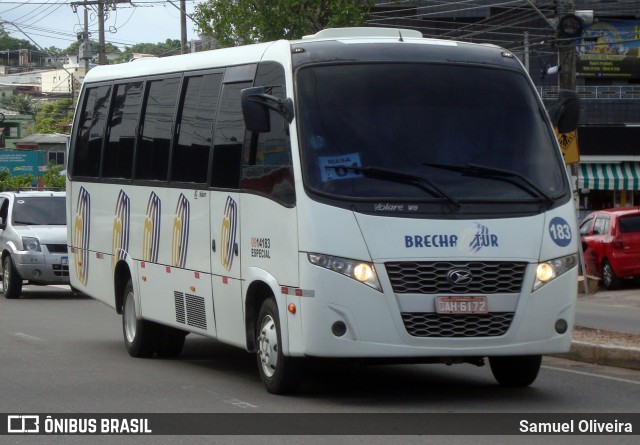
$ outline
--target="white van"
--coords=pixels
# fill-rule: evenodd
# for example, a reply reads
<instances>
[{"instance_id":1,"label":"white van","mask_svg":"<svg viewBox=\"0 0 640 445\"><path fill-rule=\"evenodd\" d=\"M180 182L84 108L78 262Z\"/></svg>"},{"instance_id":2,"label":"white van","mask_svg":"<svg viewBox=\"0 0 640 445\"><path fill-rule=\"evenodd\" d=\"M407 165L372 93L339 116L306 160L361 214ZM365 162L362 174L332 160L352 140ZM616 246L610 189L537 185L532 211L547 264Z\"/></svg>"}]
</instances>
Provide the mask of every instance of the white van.
<instances>
[{"instance_id":1,"label":"white van","mask_svg":"<svg viewBox=\"0 0 640 445\"><path fill-rule=\"evenodd\" d=\"M308 357L324 357L481 364L487 356L495 377L503 385L527 386L535 380L543 354L569 350L577 286L577 232L571 187L549 117L525 69L512 53L496 46L427 39L414 31L372 28L326 30L298 41L283 41L93 68L85 78L74 120L68 167L68 231L72 286L122 312L124 341L131 356L177 355L188 332L204 335L255 353L261 377L270 392L281 393L295 389L305 375L299 369ZM554 115L564 130L578 122L564 109L575 110L575 102L565 99Z\"/></svg>"}]
</instances>

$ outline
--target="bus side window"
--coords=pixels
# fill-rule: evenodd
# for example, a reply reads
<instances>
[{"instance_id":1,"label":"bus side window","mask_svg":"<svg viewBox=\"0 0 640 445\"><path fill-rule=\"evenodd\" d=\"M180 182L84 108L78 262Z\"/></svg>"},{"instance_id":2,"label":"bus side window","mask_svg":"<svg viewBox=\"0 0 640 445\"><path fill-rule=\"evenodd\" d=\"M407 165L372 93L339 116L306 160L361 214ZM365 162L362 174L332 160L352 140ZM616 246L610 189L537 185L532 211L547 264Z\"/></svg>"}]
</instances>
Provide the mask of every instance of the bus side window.
<instances>
[{"instance_id":1,"label":"bus side window","mask_svg":"<svg viewBox=\"0 0 640 445\"><path fill-rule=\"evenodd\" d=\"M183 96L180 116L178 122L179 133L172 153L171 180L178 182L206 183L210 151L212 144L213 130L220 93L222 78L222 73L213 73L199 76L186 77L183 84Z\"/></svg>"},{"instance_id":2,"label":"bus side window","mask_svg":"<svg viewBox=\"0 0 640 445\"><path fill-rule=\"evenodd\" d=\"M257 144L245 144L242 159L241 181L240 185L243 190L252 190L270 197L283 204L289 206L295 205L295 196L290 138L288 132L288 124L284 118L274 111L270 111L271 128L269 132L257 134ZM259 63L254 86L265 86L270 94L285 99L285 76L283 67L279 64L274 62Z\"/></svg>"},{"instance_id":3,"label":"bus side window","mask_svg":"<svg viewBox=\"0 0 640 445\"><path fill-rule=\"evenodd\" d=\"M246 130L241 108L240 91L251 86L250 82L224 84L214 130L214 146L211 177L211 186L223 188L239 188L240 165Z\"/></svg>"},{"instance_id":4,"label":"bus side window","mask_svg":"<svg viewBox=\"0 0 640 445\"><path fill-rule=\"evenodd\" d=\"M180 83L180 77L160 79L147 82L147 91L142 120L142 128L141 137L136 148L135 163L136 179L167 181L168 175L169 156L173 130L175 111Z\"/></svg>"},{"instance_id":5,"label":"bus side window","mask_svg":"<svg viewBox=\"0 0 640 445\"><path fill-rule=\"evenodd\" d=\"M142 97L143 81L116 85L111 114L107 133L108 137L105 149L102 165L102 177L131 179L132 173L134 147Z\"/></svg>"},{"instance_id":6,"label":"bus side window","mask_svg":"<svg viewBox=\"0 0 640 445\"><path fill-rule=\"evenodd\" d=\"M107 119L110 102L111 92L111 85L104 85L97 87L87 89L84 97L84 104L80 116L80 120L74 149L72 174L76 176L95 177L99 177L100 160L105 126Z\"/></svg>"}]
</instances>

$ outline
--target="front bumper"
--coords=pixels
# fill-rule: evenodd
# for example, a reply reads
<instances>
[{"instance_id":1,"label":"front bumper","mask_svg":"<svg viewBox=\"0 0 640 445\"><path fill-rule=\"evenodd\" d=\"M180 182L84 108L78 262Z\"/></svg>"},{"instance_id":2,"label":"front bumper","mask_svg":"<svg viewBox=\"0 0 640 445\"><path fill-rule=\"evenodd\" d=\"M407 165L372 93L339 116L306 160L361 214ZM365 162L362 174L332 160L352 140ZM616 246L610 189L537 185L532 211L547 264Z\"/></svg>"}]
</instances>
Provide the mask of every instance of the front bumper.
<instances>
[{"instance_id":1,"label":"front bumper","mask_svg":"<svg viewBox=\"0 0 640 445\"><path fill-rule=\"evenodd\" d=\"M22 279L37 284L69 284L69 277L68 254L63 254L21 251L12 254L15 268Z\"/></svg>"}]
</instances>

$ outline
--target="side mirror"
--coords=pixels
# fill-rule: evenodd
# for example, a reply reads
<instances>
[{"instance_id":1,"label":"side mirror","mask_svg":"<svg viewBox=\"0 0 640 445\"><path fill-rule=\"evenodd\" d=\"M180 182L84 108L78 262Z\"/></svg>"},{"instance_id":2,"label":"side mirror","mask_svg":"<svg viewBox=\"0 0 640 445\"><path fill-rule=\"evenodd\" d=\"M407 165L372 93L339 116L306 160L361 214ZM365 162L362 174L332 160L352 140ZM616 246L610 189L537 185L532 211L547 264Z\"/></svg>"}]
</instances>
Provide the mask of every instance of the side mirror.
<instances>
[{"instance_id":1,"label":"side mirror","mask_svg":"<svg viewBox=\"0 0 640 445\"><path fill-rule=\"evenodd\" d=\"M553 125L557 127L559 134L568 133L577 129L580 115L580 100L577 93L575 91L565 90L560 90L557 103L550 107L549 112Z\"/></svg>"},{"instance_id":2,"label":"side mirror","mask_svg":"<svg viewBox=\"0 0 640 445\"><path fill-rule=\"evenodd\" d=\"M290 124L294 116L292 99L281 99L275 96L267 94L265 87L253 87L241 90L241 104L246 127L249 131L256 132L266 132L270 131L270 119L269 110L274 110L286 119Z\"/></svg>"}]
</instances>

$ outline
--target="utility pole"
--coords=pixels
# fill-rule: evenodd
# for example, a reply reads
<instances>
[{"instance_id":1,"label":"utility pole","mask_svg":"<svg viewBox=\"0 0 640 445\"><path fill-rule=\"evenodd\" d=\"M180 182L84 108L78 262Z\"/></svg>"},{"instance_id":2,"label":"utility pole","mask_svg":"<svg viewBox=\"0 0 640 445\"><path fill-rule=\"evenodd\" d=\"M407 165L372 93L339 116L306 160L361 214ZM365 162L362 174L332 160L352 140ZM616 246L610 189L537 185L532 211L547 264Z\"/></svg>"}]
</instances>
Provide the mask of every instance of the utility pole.
<instances>
[{"instance_id":1,"label":"utility pole","mask_svg":"<svg viewBox=\"0 0 640 445\"><path fill-rule=\"evenodd\" d=\"M559 89L576 91L576 59L575 40L576 36L573 36L571 26L578 26L565 19L572 17L575 10L575 5L574 0L557 0L557 16L560 18L558 26L559 27L558 34L559 38L558 43L558 65L559 69L558 78L558 85Z\"/></svg>"},{"instance_id":2,"label":"utility pole","mask_svg":"<svg viewBox=\"0 0 640 445\"><path fill-rule=\"evenodd\" d=\"M98 16L99 36L98 59L98 64L102 65L106 64L106 49L105 45L104 24L104 0L98 0L97 8L98 10Z\"/></svg>"},{"instance_id":3,"label":"utility pole","mask_svg":"<svg viewBox=\"0 0 640 445\"><path fill-rule=\"evenodd\" d=\"M181 54L185 54L185 53L189 52L187 46L187 41L186 18L186 0L180 0L180 14L181 36Z\"/></svg>"},{"instance_id":4,"label":"utility pole","mask_svg":"<svg viewBox=\"0 0 640 445\"><path fill-rule=\"evenodd\" d=\"M89 60L92 56L91 52L88 28L88 8L91 6L97 6L98 28L99 35L98 40L98 64L106 64L106 57L105 34L104 28L105 16L105 3L107 8L111 7L111 8L115 9L117 4L124 3L131 3L131 0L85 0L81 2L72 2L70 5L75 13L78 6L84 7L84 30L83 43L86 47L79 57L85 59L85 67L88 72Z\"/></svg>"}]
</instances>

